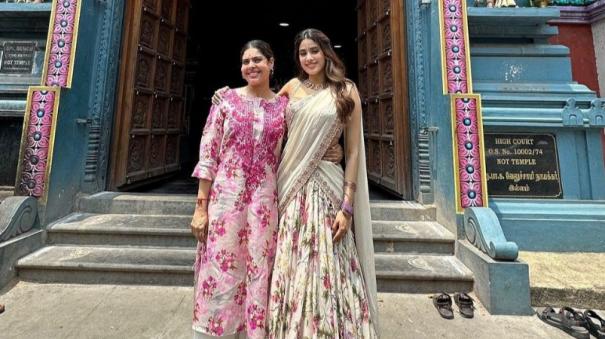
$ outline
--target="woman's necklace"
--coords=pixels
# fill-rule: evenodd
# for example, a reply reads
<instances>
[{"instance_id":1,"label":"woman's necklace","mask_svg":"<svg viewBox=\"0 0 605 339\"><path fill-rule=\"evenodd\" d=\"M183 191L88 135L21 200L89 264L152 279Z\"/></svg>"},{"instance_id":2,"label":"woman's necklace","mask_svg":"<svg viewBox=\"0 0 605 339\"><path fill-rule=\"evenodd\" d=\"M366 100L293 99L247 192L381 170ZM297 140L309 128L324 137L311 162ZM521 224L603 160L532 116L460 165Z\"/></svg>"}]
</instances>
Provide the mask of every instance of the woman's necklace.
<instances>
[{"instance_id":1,"label":"woman's necklace","mask_svg":"<svg viewBox=\"0 0 605 339\"><path fill-rule=\"evenodd\" d=\"M308 79L306 79L303 81L303 85L310 89L317 91L325 89L328 85L324 82L320 84L317 84Z\"/></svg>"}]
</instances>

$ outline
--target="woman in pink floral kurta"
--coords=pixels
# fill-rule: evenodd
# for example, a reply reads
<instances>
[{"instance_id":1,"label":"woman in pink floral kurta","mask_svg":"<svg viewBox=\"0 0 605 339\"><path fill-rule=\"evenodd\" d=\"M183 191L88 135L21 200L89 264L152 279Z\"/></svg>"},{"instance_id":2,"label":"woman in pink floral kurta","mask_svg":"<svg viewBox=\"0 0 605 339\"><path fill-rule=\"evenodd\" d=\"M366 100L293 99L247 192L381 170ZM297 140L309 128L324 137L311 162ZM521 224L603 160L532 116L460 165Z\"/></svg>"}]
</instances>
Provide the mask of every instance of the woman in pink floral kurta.
<instances>
[{"instance_id":1,"label":"woman in pink floral kurta","mask_svg":"<svg viewBox=\"0 0 605 339\"><path fill-rule=\"evenodd\" d=\"M274 257L278 216L276 179L285 127L284 113L288 98L281 96L277 97L269 88L269 73L273 66L272 54L266 43L252 42L247 44L242 53L242 75L248 83L246 87L225 92L222 104L212 106L204 131L200 148L200 159L192 175L201 179L196 210L192 223L193 232L199 240L195 264L194 329L198 337L234 335L240 332L250 338L264 338L266 334L265 326L267 313L268 285ZM207 226L206 233L201 228L205 222Z\"/></svg>"}]
</instances>

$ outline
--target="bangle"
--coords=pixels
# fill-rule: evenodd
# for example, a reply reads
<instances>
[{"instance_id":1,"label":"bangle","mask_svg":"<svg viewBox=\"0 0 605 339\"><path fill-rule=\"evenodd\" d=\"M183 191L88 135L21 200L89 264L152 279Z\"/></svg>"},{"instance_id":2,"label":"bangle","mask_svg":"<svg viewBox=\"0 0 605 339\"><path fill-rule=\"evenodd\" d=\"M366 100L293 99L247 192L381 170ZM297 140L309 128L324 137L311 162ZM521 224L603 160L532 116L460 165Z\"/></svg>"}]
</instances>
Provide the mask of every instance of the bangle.
<instances>
[{"instance_id":1,"label":"bangle","mask_svg":"<svg viewBox=\"0 0 605 339\"><path fill-rule=\"evenodd\" d=\"M197 198L196 203L196 205L202 207L200 206L204 206L207 203L209 199L207 198Z\"/></svg>"},{"instance_id":2,"label":"bangle","mask_svg":"<svg viewBox=\"0 0 605 339\"><path fill-rule=\"evenodd\" d=\"M341 209L344 213L350 215L348 216L353 216L353 211L354 213L353 207L348 201L344 200L343 201L341 207Z\"/></svg>"},{"instance_id":3,"label":"bangle","mask_svg":"<svg viewBox=\"0 0 605 339\"><path fill-rule=\"evenodd\" d=\"M344 185L344 189L349 188L354 192L356 191L356 183L348 181L345 181Z\"/></svg>"}]
</instances>

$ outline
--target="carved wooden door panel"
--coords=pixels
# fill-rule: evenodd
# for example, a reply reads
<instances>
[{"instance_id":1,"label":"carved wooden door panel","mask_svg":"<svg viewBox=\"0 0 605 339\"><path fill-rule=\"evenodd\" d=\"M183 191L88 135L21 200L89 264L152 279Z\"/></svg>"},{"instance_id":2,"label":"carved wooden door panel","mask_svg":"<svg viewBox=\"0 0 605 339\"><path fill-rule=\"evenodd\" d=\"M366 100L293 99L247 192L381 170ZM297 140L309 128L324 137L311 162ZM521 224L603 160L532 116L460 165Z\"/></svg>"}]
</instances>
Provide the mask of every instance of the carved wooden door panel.
<instances>
[{"instance_id":1,"label":"carved wooden door panel","mask_svg":"<svg viewBox=\"0 0 605 339\"><path fill-rule=\"evenodd\" d=\"M179 151L183 124L184 101L183 92L185 72L187 31L189 8L189 0L129 0L126 6L118 99L112 149L112 174L110 182L111 189L143 183L180 170Z\"/></svg>"},{"instance_id":2,"label":"carved wooden door panel","mask_svg":"<svg viewBox=\"0 0 605 339\"><path fill-rule=\"evenodd\" d=\"M405 24L403 4L403 0L358 0L358 80L364 112L364 134L366 145L366 156L369 181L390 191L405 199L412 198L410 155L410 138L408 104L408 91L404 28Z\"/></svg>"}]
</instances>

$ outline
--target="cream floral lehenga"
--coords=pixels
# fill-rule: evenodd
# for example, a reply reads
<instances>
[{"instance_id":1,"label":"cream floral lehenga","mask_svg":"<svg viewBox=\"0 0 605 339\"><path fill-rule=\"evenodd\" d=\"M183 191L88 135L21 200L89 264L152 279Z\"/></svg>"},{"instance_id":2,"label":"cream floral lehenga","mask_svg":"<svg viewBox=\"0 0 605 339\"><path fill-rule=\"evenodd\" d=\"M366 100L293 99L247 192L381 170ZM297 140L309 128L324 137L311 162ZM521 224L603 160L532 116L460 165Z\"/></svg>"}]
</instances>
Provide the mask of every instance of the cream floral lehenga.
<instances>
[{"instance_id":1,"label":"cream floral lehenga","mask_svg":"<svg viewBox=\"0 0 605 339\"><path fill-rule=\"evenodd\" d=\"M341 166L321 159L333 141L341 135L344 127L337 114L335 100L331 90L327 88L300 99L291 99L286 114L288 129L288 139L283 151L278 173L279 219L277 249L270 290L268 335L272 338L376 338L377 317L376 286L367 181L365 165L365 150L361 142L353 227L338 243L333 243L331 226L341 205L343 194L344 172Z\"/></svg>"}]
</instances>

